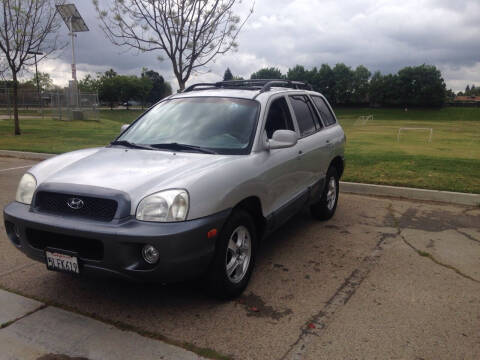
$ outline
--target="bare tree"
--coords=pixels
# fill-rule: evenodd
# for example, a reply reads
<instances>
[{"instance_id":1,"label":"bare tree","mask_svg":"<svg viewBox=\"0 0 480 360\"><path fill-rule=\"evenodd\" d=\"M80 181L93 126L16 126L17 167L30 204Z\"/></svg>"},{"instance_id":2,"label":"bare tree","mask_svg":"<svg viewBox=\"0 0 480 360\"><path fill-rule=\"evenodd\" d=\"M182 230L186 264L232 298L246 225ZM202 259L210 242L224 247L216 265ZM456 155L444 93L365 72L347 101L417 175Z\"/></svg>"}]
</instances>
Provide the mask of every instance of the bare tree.
<instances>
[{"instance_id":1,"label":"bare tree","mask_svg":"<svg viewBox=\"0 0 480 360\"><path fill-rule=\"evenodd\" d=\"M236 39L243 26L253 11L253 3L247 16L243 21L234 12L235 6L242 0L109 0L108 9L102 9L98 0L93 1L102 24L102 29L113 44L143 51L158 51L168 57L172 64L173 70L181 90L185 89L185 84L193 72L211 62L217 55L224 54L237 47ZM159 56L160 61L164 58Z\"/></svg>"},{"instance_id":2,"label":"bare tree","mask_svg":"<svg viewBox=\"0 0 480 360\"><path fill-rule=\"evenodd\" d=\"M13 83L13 108L15 126L14 135L21 135L18 114L18 76L25 66L30 66L35 64L35 53L43 52L43 55L37 56L37 62L50 54L58 48L59 42L56 33L61 24L57 16L55 6L52 0L0 0L0 50L7 65L7 69L12 77Z\"/></svg>"}]
</instances>

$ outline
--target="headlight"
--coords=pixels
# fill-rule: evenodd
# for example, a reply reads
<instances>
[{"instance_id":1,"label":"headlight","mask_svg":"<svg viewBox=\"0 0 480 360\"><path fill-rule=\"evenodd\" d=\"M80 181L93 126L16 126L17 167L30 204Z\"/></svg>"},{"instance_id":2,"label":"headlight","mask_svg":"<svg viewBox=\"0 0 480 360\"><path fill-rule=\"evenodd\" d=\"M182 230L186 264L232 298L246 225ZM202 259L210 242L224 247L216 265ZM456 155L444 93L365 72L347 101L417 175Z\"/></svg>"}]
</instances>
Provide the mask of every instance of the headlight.
<instances>
[{"instance_id":1,"label":"headlight","mask_svg":"<svg viewBox=\"0 0 480 360\"><path fill-rule=\"evenodd\" d=\"M25 173L21 179L17 189L16 196L16 201L26 204L31 204L34 192L36 188L37 184L35 177L29 173Z\"/></svg>"},{"instance_id":2,"label":"headlight","mask_svg":"<svg viewBox=\"0 0 480 360\"><path fill-rule=\"evenodd\" d=\"M141 200L137 208L136 215L137 220L157 222L170 222L185 221L189 207L189 194L184 190L168 190L166 191L162 191L148 196Z\"/></svg>"}]
</instances>

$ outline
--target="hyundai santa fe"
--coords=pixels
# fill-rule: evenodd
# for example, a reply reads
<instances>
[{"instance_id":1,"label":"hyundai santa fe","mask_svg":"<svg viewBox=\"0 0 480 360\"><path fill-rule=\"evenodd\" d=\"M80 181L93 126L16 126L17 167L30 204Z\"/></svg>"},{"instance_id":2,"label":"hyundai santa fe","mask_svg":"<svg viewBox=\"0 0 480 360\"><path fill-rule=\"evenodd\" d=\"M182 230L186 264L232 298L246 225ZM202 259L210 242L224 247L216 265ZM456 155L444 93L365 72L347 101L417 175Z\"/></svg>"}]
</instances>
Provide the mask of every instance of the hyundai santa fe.
<instances>
[{"instance_id":1,"label":"hyundai santa fe","mask_svg":"<svg viewBox=\"0 0 480 360\"><path fill-rule=\"evenodd\" d=\"M344 169L344 155L345 135L325 97L311 90L304 83L282 80L247 80L194 85L157 103L131 124L123 126L120 136L106 146L75 151L56 156L34 166L21 178L15 200L4 208L5 227L10 241L30 258L46 263L47 269L75 274L110 275L136 280L166 283L200 277L212 294L224 298L237 297L246 287L253 270L260 241L307 205L313 217L324 220L333 216L338 205L339 181Z\"/></svg>"}]
</instances>

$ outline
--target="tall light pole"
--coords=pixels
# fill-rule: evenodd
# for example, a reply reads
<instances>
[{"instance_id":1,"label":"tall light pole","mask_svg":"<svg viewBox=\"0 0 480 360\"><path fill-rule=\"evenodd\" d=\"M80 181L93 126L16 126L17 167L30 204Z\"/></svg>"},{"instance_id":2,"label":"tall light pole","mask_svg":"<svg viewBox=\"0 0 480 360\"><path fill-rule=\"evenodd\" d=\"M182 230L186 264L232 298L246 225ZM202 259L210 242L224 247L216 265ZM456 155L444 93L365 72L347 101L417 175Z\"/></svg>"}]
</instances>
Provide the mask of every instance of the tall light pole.
<instances>
[{"instance_id":1,"label":"tall light pole","mask_svg":"<svg viewBox=\"0 0 480 360\"><path fill-rule=\"evenodd\" d=\"M40 96L40 90L38 73L37 60L37 55L43 55L43 53L42 52L34 51L29 51L28 54L32 54L34 55L35 63L35 73L37 89L37 93L39 101L41 101Z\"/></svg>"},{"instance_id":2,"label":"tall light pole","mask_svg":"<svg viewBox=\"0 0 480 360\"><path fill-rule=\"evenodd\" d=\"M60 14L63 20L68 28L70 32L72 47L72 63L71 67L72 73L72 78L74 85L74 91L76 95L72 99L76 103L73 105L77 106L79 105L78 96L78 88L76 72L75 49L74 43L74 39L76 36L75 32L85 32L89 30L83 19L74 4L64 4L60 5L56 5L57 10Z\"/></svg>"}]
</instances>

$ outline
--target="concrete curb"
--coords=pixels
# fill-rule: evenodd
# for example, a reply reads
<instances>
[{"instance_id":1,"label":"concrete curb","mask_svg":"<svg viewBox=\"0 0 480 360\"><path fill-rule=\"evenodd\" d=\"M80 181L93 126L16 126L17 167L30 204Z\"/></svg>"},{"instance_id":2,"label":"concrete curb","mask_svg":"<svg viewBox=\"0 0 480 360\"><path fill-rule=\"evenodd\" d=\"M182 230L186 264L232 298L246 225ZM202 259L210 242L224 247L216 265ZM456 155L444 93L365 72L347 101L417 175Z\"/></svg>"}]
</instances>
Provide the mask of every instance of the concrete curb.
<instances>
[{"instance_id":1,"label":"concrete curb","mask_svg":"<svg viewBox=\"0 0 480 360\"><path fill-rule=\"evenodd\" d=\"M363 195L368 195L394 197L416 200L434 201L471 206L480 206L480 194L463 193L413 188L358 183L346 182L341 182L341 188L342 192ZM55 154L39 153L18 151L0 150L0 156L36 160L44 160L57 155Z\"/></svg>"},{"instance_id":2,"label":"concrete curb","mask_svg":"<svg viewBox=\"0 0 480 360\"><path fill-rule=\"evenodd\" d=\"M471 206L480 206L480 194L463 193L433 190L392 186L368 184L359 183L341 182L341 192L365 195L386 196L417 200L435 201L456 204Z\"/></svg>"},{"instance_id":3,"label":"concrete curb","mask_svg":"<svg viewBox=\"0 0 480 360\"><path fill-rule=\"evenodd\" d=\"M40 153L30 152L18 151L4 150L0 150L0 156L5 157L12 157L24 159L39 160L44 160L57 155L57 154Z\"/></svg>"}]
</instances>

